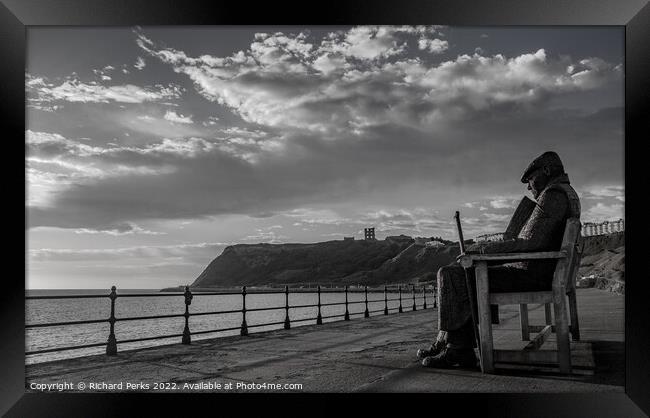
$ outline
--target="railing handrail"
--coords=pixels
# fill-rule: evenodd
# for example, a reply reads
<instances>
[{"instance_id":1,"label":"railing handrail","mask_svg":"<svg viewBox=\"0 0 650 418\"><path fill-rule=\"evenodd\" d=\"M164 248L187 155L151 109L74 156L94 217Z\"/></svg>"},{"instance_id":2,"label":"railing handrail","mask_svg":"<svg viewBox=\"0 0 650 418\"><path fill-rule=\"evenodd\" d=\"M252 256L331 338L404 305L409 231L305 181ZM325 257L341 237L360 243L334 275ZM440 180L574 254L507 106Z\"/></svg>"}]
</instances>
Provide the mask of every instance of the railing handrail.
<instances>
[{"instance_id":1,"label":"railing handrail","mask_svg":"<svg viewBox=\"0 0 650 418\"><path fill-rule=\"evenodd\" d=\"M265 290L259 291L247 289L245 285L240 292L225 291L221 292L192 292L187 285L184 292L134 293L118 294L115 286L111 287L111 293L101 294L49 295L25 295L26 300L55 299L109 298L111 305L110 318L46 323L26 324L25 328L38 328L102 323L107 322L111 325L108 342L40 349L24 353L29 355L101 346L106 345L106 355L117 355L117 344L181 337L183 344L191 344L191 335L231 331L240 329L242 337L248 335L248 328L280 325L284 324L284 329L289 329L292 322L297 323L315 320L317 325L321 325L323 319L339 317L349 320L350 315L363 315L367 318L372 313L383 312L386 316L390 310L402 312L402 288L409 290L408 285L394 284L376 288L365 287L353 290L347 287L341 288L322 288L318 286L312 291L302 288L294 288L294 294L309 293L317 293L319 302L312 304L289 305L289 287L285 286L284 290L272 291ZM158 297L185 296L185 312L181 313L127 317L115 316L115 301L123 297ZM118 342L115 337L114 328L116 323L126 321L162 319L184 317L185 326L183 333L127 339ZM240 309L200 312L190 312L189 307L194 296L217 296L242 295L242 305ZM190 332L189 317L196 316L242 313L242 326ZM285 294L285 302L283 306L252 308L246 307L246 296L253 294ZM286 310L284 321L247 325L246 312L270 311L268 310ZM318 307L318 317L311 318L290 319L289 310L313 308ZM410 284L413 302L413 310L416 310L416 293L424 300L423 309L427 309L426 298L427 284L418 286ZM321 303L320 293L345 293L345 302ZM321 316L321 307L345 305L345 313L326 316ZM360 312L348 312L348 305L365 304L365 310ZM347 293L361 293L366 297L362 300L348 301ZM384 309L368 310L368 303L384 302ZM368 292L383 292L383 299L368 299ZM433 308L436 308L436 287L430 286L434 299ZM399 307L388 308L388 301L399 301ZM388 298L388 293L399 293L399 298Z\"/></svg>"},{"instance_id":2,"label":"railing handrail","mask_svg":"<svg viewBox=\"0 0 650 418\"><path fill-rule=\"evenodd\" d=\"M35 300L36 299L67 299L90 298L106 298L110 297L110 292L103 294L84 294L62 295L25 295L25 299ZM161 291L157 293L117 293L118 297L156 297L183 296L185 292L175 291ZM192 291L193 296L234 295L241 295L241 291ZM258 290L247 288L247 294L284 294L286 290ZM316 288L293 288L293 293L317 293ZM345 288L321 288L321 293L343 293ZM348 293L364 293L365 289L357 287L352 288L348 287ZM383 292L383 287L369 287L367 292ZM397 292L397 285L388 285L389 289L394 288ZM412 284L402 284L404 289Z\"/></svg>"}]
</instances>

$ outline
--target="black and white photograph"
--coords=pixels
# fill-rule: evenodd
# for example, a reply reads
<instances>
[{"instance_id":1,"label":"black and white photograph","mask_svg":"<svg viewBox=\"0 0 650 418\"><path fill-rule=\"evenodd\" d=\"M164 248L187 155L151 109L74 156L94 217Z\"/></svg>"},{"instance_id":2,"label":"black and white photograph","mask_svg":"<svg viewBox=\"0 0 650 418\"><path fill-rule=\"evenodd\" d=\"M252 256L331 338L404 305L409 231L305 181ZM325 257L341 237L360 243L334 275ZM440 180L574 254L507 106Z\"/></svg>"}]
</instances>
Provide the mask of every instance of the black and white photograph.
<instances>
[{"instance_id":1,"label":"black and white photograph","mask_svg":"<svg viewBox=\"0 0 650 418\"><path fill-rule=\"evenodd\" d=\"M25 275L25 388L26 392L123 393L341 393L364 392L492 393L625 393L625 28L621 26L467 26L454 25L132 26L29 27L26 32L25 97L26 258Z\"/></svg>"}]
</instances>

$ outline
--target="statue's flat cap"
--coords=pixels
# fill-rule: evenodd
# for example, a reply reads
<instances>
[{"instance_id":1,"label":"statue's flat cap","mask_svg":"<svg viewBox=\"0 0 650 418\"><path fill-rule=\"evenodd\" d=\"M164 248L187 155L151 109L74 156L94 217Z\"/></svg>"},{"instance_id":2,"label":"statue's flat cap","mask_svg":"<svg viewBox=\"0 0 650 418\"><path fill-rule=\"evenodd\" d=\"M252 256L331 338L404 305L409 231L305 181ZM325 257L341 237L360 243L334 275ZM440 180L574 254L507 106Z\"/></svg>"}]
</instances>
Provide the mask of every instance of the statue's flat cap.
<instances>
[{"instance_id":1,"label":"statue's flat cap","mask_svg":"<svg viewBox=\"0 0 650 418\"><path fill-rule=\"evenodd\" d=\"M564 171L563 165L558 154L552 151L549 151L544 153L531 162L524 172L521 178L521 182L524 183L528 182L528 179L531 173L538 169L545 167L553 167L558 168L562 171Z\"/></svg>"}]
</instances>

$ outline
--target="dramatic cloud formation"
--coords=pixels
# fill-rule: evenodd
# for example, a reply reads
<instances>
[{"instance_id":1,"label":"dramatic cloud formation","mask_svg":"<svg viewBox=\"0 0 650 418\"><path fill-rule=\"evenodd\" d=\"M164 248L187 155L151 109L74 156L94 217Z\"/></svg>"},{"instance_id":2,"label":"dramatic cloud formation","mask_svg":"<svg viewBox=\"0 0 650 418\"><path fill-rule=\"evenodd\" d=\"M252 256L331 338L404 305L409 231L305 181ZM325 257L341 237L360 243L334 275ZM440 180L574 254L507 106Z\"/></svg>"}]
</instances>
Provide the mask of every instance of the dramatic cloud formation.
<instances>
[{"instance_id":1,"label":"dramatic cloud formation","mask_svg":"<svg viewBox=\"0 0 650 418\"><path fill-rule=\"evenodd\" d=\"M425 62L420 57L408 58L404 57L409 42L398 42L399 35L420 36L424 29L394 27L358 27L345 32L333 32L317 46L307 43L305 34L257 33L249 49L224 58L206 55L194 58L181 51L169 48L161 48L142 34L138 34L138 43L146 52L173 66L175 71L186 74L194 83L199 93L208 99L229 107L246 121L274 127L306 129L335 137L345 132L358 132L390 123L396 126L409 126L430 130L449 120L461 120L476 117L478 112L503 110L512 105L532 105L542 103L551 96L594 89L621 77L621 64L610 63L598 58L587 58L575 61L568 57L549 58L544 49L509 58L499 54L491 56L473 55L459 55L454 59L435 64ZM439 52L446 50L447 41L420 37L417 41L418 48Z\"/></svg>"}]
</instances>

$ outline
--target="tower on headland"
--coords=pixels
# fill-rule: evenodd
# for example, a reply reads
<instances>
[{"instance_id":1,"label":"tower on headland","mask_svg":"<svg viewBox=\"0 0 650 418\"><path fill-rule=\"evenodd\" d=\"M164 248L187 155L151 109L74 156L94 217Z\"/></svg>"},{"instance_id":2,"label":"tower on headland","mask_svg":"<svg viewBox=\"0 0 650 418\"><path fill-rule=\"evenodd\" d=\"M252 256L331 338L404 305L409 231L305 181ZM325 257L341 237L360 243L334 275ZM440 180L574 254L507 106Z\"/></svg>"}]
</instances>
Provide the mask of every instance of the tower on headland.
<instances>
[{"instance_id":1,"label":"tower on headland","mask_svg":"<svg viewBox=\"0 0 650 418\"><path fill-rule=\"evenodd\" d=\"M364 234L365 240L375 240L375 228L373 227L371 228L364 228Z\"/></svg>"}]
</instances>

